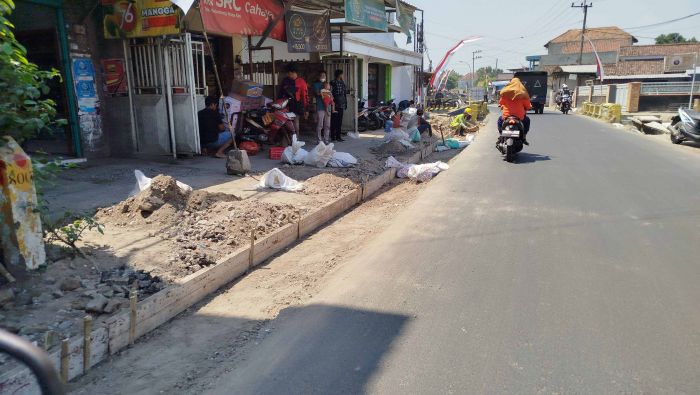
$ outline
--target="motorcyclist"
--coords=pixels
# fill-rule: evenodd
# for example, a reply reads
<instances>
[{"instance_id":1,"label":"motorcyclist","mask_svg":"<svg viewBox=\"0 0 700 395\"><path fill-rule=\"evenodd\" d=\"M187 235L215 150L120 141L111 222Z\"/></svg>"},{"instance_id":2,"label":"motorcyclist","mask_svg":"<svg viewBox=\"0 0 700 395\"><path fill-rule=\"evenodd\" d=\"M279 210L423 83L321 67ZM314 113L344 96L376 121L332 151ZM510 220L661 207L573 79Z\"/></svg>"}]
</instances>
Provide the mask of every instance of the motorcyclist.
<instances>
[{"instance_id":1,"label":"motorcyclist","mask_svg":"<svg viewBox=\"0 0 700 395\"><path fill-rule=\"evenodd\" d=\"M557 106L561 105L562 98L565 94L570 96L570 91L569 87L565 84L564 83L558 92L557 91L556 100Z\"/></svg>"},{"instance_id":2,"label":"motorcyclist","mask_svg":"<svg viewBox=\"0 0 700 395\"><path fill-rule=\"evenodd\" d=\"M508 116L513 116L519 119L523 124L524 129L523 144L529 145L526 139L527 134L530 128L530 120L525 113L532 108L529 96L525 87L518 78L513 78L501 91L499 104L502 109L502 114L498 120L498 128L499 134L502 132L503 122Z\"/></svg>"}]
</instances>

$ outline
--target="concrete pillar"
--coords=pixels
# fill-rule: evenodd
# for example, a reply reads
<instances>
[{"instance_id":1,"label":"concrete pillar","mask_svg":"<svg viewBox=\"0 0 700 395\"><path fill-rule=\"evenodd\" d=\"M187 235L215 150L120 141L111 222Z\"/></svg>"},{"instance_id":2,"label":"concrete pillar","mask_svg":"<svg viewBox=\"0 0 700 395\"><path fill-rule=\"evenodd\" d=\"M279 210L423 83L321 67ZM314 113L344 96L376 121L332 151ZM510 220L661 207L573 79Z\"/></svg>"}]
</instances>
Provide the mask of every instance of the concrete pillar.
<instances>
[{"instance_id":1,"label":"concrete pillar","mask_svg":"<svg viewBox=\"0 0 700 395\"><path fill-rule=\"evenodd\" d=\"M590 103L594 102L593 101L593 96L594 86L590 86L590 88L587 101Z\"/></svg>"},{"instance_id":2,"label":"concrete pillar","mask_svg":"<svg viewBox=\"0 0 700 395\"><path fill-rule=\"evenodd\" d=\"M633 113L639 111L639 104L641 93L641 82L631 82L628 86L628 100L627 104L628 112Z\"/></svg>"}]
</instances>

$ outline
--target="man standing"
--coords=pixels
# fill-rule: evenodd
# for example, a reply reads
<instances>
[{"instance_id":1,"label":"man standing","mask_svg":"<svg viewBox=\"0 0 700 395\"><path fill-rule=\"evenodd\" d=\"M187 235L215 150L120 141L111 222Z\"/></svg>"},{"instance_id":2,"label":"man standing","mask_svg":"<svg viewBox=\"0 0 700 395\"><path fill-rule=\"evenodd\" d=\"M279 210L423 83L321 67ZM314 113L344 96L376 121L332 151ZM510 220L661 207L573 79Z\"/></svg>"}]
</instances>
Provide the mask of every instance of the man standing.
<instances>
[{"instance_id":1,"label":"man standing","mask_svg":"<svg viewBox=\"0 0 700 395\"><path fill-rule=\"evenodd\" d=\"M283 80L280 87L279 97L289 99L289 110L296 114L294 122L296 133L300 133L300 118L303 113L304 119L308 119L308 113L307 109L308 105L308 86L305 80L298 76L298 72L295 63L290 63L287 67L287 76Z\"/></svg>"},{"instance_id":2,"label":"man standing","mask_svg":"<svg viewBox=\"0 0 700 395\"><path fill-rule=\"evenodd\" d=\"M214 156L221 158L226 158L225 151L233 144L233 136L231 132L226 130L221 117L217 109L217 100L212 97L205 97L205 104L206 107L198 112L198 118L200 139L200 143L207 154L214 152Z\"/></svg>"},{"instance_id":3,"label":"man standing","mask_svg":"<svg viewBox=\"0 0 700 395\"><path fill-rule=\"evenodd\" d=\"M335 111L331 117L331 141L344 141L342 138L342 123L344 111L347 107L347 91L345 83L343 79L343 71L339 69L335 71L335 78L331 83L331 89L335 105Z\"/></svg>"},{"instance_id":4,"label":"man standing","mask_svg":"<svg viewBox=\"0 0 700 395\"><path fill-rule=\"evenodd\" d=\"M321 91L323 90L327 80L327 75L325 71L321 71L319 74L319 79L312 86L316 104L317 124L316 130L319 143L322 141L328 145L330 138L331 118L331 114L327 111L328 109L324 102Z\"/></svg>"}]
</instances>

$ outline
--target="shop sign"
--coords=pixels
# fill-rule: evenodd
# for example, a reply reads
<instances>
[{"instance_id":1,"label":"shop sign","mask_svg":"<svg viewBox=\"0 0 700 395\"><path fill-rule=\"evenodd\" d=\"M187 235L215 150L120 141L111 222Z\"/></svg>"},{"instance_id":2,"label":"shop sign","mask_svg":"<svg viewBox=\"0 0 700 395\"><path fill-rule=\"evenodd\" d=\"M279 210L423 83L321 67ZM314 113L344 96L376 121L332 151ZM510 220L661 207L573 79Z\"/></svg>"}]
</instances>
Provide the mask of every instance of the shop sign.
<instances>
[{"instance_id":1,"label":"shop sign","mask_svg":"<svg viewBox=\"0 0 700 395\"><path fill-rule=\"evenodd\" d=\"M308 11L294 10L286 13L285 17L288 48L289 53L327 52L331 52L330 27L329 14L327 11L319 13Z\"/></svg>"},{"instance_id":2,"label":"shop sign","mask_svg":"<svg viewBox=\"0 0 700 395\"><path fill-rule=\"evenodd\" d=\"M128 91L127 81L123 59L103 59L101 63L103 80L103 88L106 93L115 96L126 95Z\"/></svg>"},{"instance_id":3,"label":"shop sign","mask_svg":"<svg viewBox=\"0 0 700 395\"><path fill-rule=\"evenodd\" d=\"M236 34L245 35L262 35L269 23L285 11L280 1L274 0L200 0L200 10L206 31L228 35ZM268 37L283 41L285 37L285 29L283 21L279 21Z\"/></svg>"},{"instance_id":4,"label":"shop sign","mask_svg":"<svg viewBox=\"0 0 700 395\"><path fill-rule=\"evenodd\" d=\"M383 0L345 0L345 19L347 23L364 26L382 31L387 31L388 27L387 18Z\"/></svg>"},{"instance_id":5,"label":"shop sign","mask_svg":"<svg viewBox=\"0 0 700 395\"><path fill-rule=\"evenodd\" d=\"M143 37L176 34L180 34L180 27L181 11L168 0L101 0L104 12L104 36L109 39Z\"/></svg>"}]
</instances>

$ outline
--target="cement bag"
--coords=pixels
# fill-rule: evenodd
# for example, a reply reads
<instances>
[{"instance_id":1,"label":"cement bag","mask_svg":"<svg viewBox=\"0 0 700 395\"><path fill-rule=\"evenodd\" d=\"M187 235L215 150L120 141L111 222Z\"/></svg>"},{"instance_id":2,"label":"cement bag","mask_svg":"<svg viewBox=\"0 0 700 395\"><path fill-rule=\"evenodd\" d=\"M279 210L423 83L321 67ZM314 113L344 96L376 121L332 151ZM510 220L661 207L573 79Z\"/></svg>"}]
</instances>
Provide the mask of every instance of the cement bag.
<instances>
[{"instance_id":1,"label":"cement bag","mask_svg":"<svg viewBox=\"0 0 700 395\"><path fill-rule=\"evenodd\" d=\"M391 156L386 160L385 165L385 167L390 168L400 168L404 166L405 166L405 164L401 162L400 162L392 156Z\"/></svg>"},{"instance_id":2,"label":"cement bag","mask_svg":"<svg viewBox=\"0 0 700 395\"><path fill-rule=\"evenodd\" d=\"M410 133L411 138L411 142L417 143L421 141L421 136L420 131L416 128L415 127L413 128L408 130L409 135Z\"/></svg>"},{"instance_id":3,"label":"cement bag","mask_svg":"<svg viewBox=\"0 0 700 395\"><path fill-rule=\"evenodd\" d=\"M292 142L291 146L286 147L282 155L282 162L290 164L303 164L306 156L309 152L302 148L306 142L298 141L295 133L292 137Z\"/></svg>"},{"instance_id":4,"label":"cement bag","mask_svg":"<svg viewBox=\"0 0 700 395\"><path fill-rule=\"evenodd\" d=\"M319 144L310 152L305 156L304 162L306 165L320 167L318 168L326 167L335 152L333 148L334 144L325 145L323 142L319 142Z\"/></svg>"},{"instance_id":5,"label":"cement bag","mask_svg":"<svg viewBox=\"0 0 700 395\"><path fill-rule=\"evenodd\" d=\"M386 134L385 139L387 141L393 141L410 140L410 137L406 132L399 128L394 128L390 132Z\"/></svg>"},{"instance_id":6,"label":"cement bag","mask_svg":"<svg viewBox=\"0 0 700 395\"><path fill-rule=\"evenodd\" d=\"M132 196L137 194L137 193L146 189L151 185L152 178L146 177L144 173L139 170L134 170L134 173L137 183L136 189L131 193ZM184 193L188 193L192 191L192 187L179 181L176 181L177 184Z\"/></svg>"},{"instance_id":7,"label":"cement bag","mask_svg":"<svg viewBox=\"0 0 700 395\"><path fill-rule=\"evenodd\" d=\"M408 108L402 112L402 115L400 125L401 128L406 130L411 129L417 127L418 120L417 109L415 108Z\"/></svg>"},{"instance_id":8,"label":"cement bag","mask_svg":"<svg viewBox=\"0 0 700 395\"><path fill-rule=\"evenodd\" d=\"M331 167L342 168L355 166L358 162L355 157L348 153L342 152L334 152L334 153L331 159L328 163L328 166Z\"/></svg>"},{"instance_id":9,"label":"cement bag","mask_svg":"<svg viewBox=\"0 0 700 395\"><path fill-rule=\"evenodd\" d=\"M411 179L419 182L423 182L428 181L433 178L433 176L444 170L449 169L449 165L443 162L439 161L437 162L410 166L407 172L407 177Z\"/></svg>"},{"instance_id":10,"label":"cement bag","mask_svg":"<svg viewBox=\"0 0 700 395\"><path fill-rule=\"evenodd\" d=\"M265 173L262 177L259 184L259 188L271 188L291 192L296 192L303 189L303 184L285 175L282 171L277 168L273 168L273 169Z\"/></svg>"}]
</instances>

